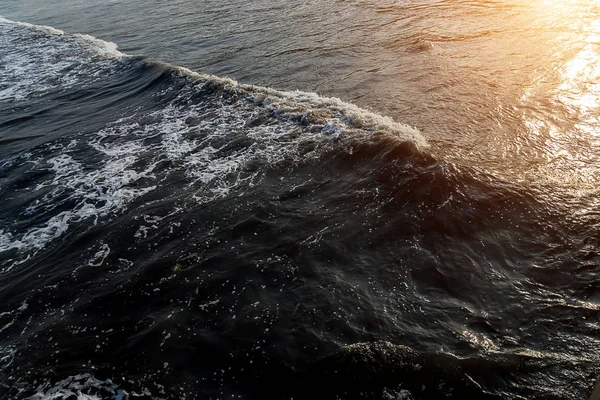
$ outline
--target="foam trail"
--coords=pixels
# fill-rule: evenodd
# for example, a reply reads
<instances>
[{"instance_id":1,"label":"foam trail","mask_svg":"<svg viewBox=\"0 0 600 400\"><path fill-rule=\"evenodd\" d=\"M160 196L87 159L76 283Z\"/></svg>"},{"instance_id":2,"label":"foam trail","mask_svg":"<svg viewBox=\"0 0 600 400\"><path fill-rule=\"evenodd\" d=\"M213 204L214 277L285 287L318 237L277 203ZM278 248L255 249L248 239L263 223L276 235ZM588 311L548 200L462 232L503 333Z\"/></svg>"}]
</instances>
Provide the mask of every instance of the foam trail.
<instances>
[{"instance_id":1,"label":"foam trail","mask_svg":"<svg viewBox=\"0 0 600 400\"><path fill-rule=\"evenodd\" d=\"M44 25L36 25L24 22L8 20L0 15L0 24L5 24L23 27L24 28L28 28L51 36L68 37L72 38L78 41L79 44L95 47L99 54L115 57L126 57L127 55L119 51L117 44L107 41L85 34L69 34L56 28Z\"/></svg>"}]
</instances>

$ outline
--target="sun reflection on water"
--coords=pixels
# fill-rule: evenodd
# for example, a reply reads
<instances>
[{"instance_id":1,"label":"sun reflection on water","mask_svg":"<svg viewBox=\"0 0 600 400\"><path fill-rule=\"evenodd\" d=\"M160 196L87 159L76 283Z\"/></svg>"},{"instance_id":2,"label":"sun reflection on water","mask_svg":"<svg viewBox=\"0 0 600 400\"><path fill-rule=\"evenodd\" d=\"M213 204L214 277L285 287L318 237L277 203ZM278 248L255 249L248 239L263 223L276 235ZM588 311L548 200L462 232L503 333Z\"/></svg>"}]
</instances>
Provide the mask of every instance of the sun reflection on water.
<instances>
[{"instance_id":1,"label":"sun reflection on water","mask_svg":"<svg viewBox=\"0 0 600 400\"><path fill-rule=\"evenodd\" d=\"M568 31L557 32L565 42L564 48L554 54L551 63L554 84L548 87L527 87L521 100L528 101L531 94L537 93L538 102L545 94L551 106L545 113L531 112L525 115L524 126L530 136L540 138L542 157L545 161L530 170L537 180L542 176L549 182L569 186L572 191L585 194L597 190L600 179L600 13L591 18L592 11L599 11L600 1L570 1L544 0L541 4L544 8L543 13L559 15L567 20ZM556 27L548 25L547 30L552 31Z\"/></svg>"}]
</instances>

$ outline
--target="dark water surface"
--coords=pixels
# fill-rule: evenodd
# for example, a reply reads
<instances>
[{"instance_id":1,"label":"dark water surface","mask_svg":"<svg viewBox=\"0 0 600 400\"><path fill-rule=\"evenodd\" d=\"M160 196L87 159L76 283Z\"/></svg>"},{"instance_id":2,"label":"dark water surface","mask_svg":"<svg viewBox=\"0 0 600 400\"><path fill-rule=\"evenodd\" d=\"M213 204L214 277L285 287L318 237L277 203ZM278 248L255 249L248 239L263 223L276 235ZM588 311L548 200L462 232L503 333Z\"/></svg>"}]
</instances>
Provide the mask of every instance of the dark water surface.
<instances>
[{"instance_id":1,"label":"dark water surface","mask_svg":"<svg viewBox=\"0 0 600 400\"><path fill-rule=\"evenodd\" d=\"M0 61L0 397L43 399L205 398L222 399L443 399L585 399L600 371L599 203L600 133L600 4L594 1L305 1L103 2L99 4L70 0L55 4L40 1L0 2Z\"/></svg>"}]
</instances>

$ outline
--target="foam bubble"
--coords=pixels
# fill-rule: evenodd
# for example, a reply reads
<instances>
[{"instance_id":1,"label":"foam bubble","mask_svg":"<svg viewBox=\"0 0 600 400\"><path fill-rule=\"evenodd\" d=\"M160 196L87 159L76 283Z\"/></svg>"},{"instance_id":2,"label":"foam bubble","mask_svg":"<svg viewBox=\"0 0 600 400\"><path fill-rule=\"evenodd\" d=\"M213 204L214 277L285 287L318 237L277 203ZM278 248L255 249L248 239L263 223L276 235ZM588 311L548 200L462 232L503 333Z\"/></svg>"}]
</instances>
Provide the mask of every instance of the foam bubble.
<instances>
[{"instance_id":1,"label":"foam bubble","mask_svg":"<svg viewBox=\"0 0 600 400\"><path fill-rule=\"evenodd\" d=\"M387 389L387 388L383 390L382 399L383 400L412 400L414 399L411 392L409 390L398 388L400 389L395 390Z\"/></svg>"},{"instance_id":2,"label":"foam bubble","mask_svg":"<svg viewBox=\"0 0 600 400\"><path fill-rule=\"evenodd\" d=\"M42 400L74 398L85 400L89 400L106 398L121 399L127 399L129 395L110 380L101 381L92 375L84 373L68 377L53 384L47 382L37 387L35 394L34 394L27 399L32 400Z\"/></svg>"},{"instance_id":3,"label":"foam bubble","mask_svg":"<svg viewBox=\"0 0 600 400\"><path fill-rule=\"evenodd\" d=\"M90 260L88 263L89 266L92 266L97 267L102 265L110 253L110 247L106 244L102 244L100 248Z\"/></svg>"}]
</instances>

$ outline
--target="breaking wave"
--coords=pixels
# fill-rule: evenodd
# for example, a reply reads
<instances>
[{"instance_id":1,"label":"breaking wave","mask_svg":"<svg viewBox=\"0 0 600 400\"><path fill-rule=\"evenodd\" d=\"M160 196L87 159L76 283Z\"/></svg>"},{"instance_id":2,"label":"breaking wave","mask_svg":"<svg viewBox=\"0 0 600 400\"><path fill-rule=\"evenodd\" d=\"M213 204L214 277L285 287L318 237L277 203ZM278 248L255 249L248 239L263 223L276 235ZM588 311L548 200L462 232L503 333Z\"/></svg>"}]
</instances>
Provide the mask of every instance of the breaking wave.
<instances>
[{"instance_id":1,"label":"breaking wave","mask_svg":"<svg viewBox=\"0 0 600 400\"><path fill-rule=\"evenodd\" d=\"M146 85L147 74L154 76L145 88L157 102L151 109L141 111L138 107L121 113L115 121L105 121L100 129L74 132L4 161L0 168L5 173L36 174L23 189L15 182L2 182L5 189L27 191L27 201L20 204L20 215L33 222L25 229L20 223L18 233L9 226L0 227L0 254L16 250L13 263L30 256L67 232L70 226L85 223L97 223L98 219L123 211L132 202L156 191L160 183L176 175L182 184L194 191L193 198L199 202L211 201L255 184L267 167L283 163L293 163L316 157L326 148L343 141L371 140L386 134L401 142L408 141L423 149L428 144L418 130L337 99L299 91L289 92L239 83L234 80L201 74L181 68L128 56L118 51L115 44L84 35L70 35L56 29L0 19L0 60L7 71L0 78L0 102L14 106L46 96L58 96L73 88L82 92L96 84L107 85L121 74L133 74Z\"/></svg>"}]
</instances>

